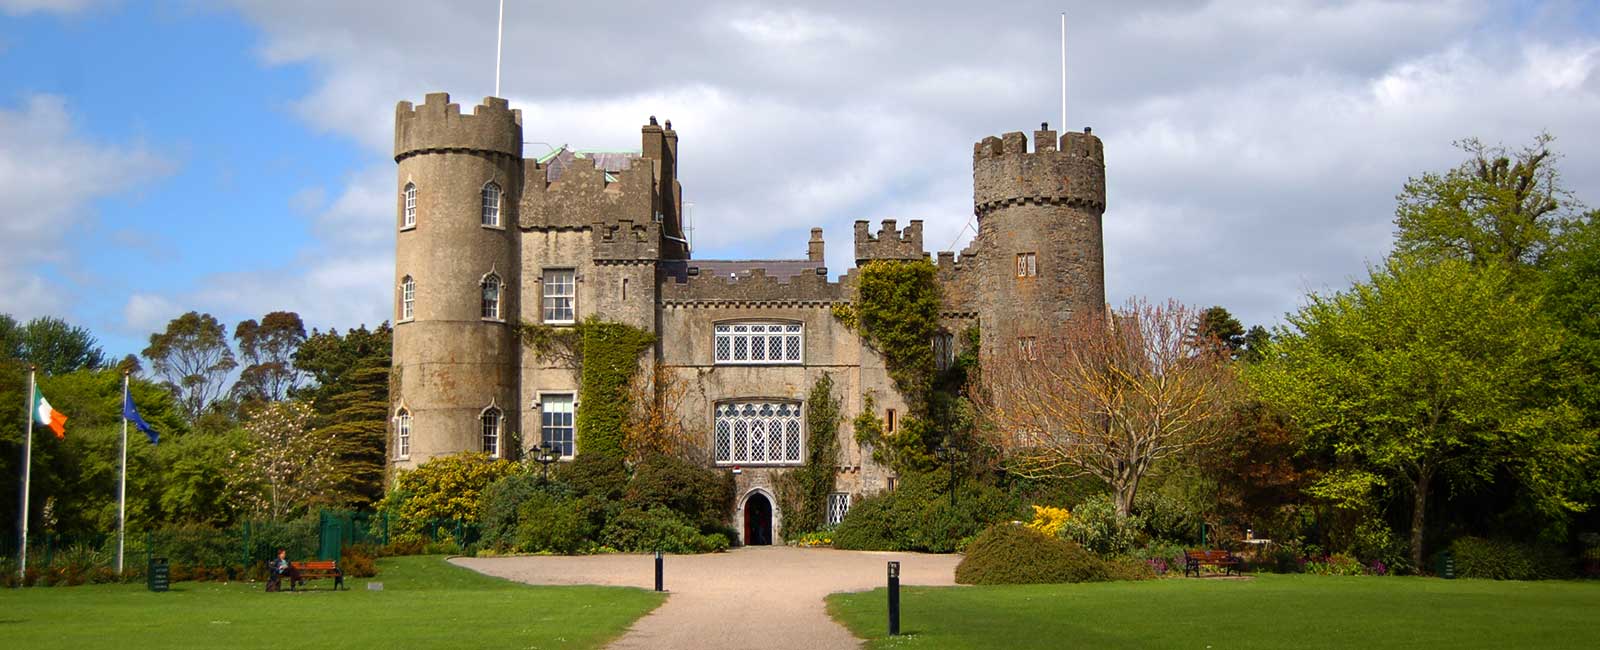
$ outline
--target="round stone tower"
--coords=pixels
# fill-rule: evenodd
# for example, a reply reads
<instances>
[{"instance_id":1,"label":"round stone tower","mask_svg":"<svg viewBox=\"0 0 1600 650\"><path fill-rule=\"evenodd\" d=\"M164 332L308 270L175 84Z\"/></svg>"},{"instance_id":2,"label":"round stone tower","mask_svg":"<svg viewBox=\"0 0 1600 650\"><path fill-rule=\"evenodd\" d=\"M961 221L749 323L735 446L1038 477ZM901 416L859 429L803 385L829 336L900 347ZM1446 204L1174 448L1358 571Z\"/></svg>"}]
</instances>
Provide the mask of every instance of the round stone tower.
<instances>
[{"instance_id":1,"label":"round stone tower","mask_svg":"<svg viewBox=\"0 0 1600 650\"><path fill-rule=\"evenodd\" d=\"M393 404L389 455L393 467L407 469L438 455L485 449L485 415L499 414L497 450L503 457L515 453L508 446L510 430L518 420L517 383L518 342L514 331L521 283L516 234L522 175L522 133L520 112L510 110L506 99L488 97L467 116L443 93L428 94L422 106L400 101L396 109L394 154L398 167L396 215L397 232L393 350L394 379L390 393ZM409 434L402 444L403 414L409 417Z\"/></svg>"},{"instance_id":2,"label":"round stone tower","mask_svg":"<svg viewBox=\"0 0 1600 650\"><path fill-rule=\"evenodd\" d=\"M1068 132L1059 137L1046 127L1034 133L1035 148L1030 152L1025 134L1016 132L981 140L974 147L974 207L980 225L977 238L979 267L976 301L981 325L981 351L1020 350L1027 338L1046 336L1073 316L1105 306L1102 218L1105 206L1105 180L1102 141L1089 133Z\"/></svg>"}]
</instances>

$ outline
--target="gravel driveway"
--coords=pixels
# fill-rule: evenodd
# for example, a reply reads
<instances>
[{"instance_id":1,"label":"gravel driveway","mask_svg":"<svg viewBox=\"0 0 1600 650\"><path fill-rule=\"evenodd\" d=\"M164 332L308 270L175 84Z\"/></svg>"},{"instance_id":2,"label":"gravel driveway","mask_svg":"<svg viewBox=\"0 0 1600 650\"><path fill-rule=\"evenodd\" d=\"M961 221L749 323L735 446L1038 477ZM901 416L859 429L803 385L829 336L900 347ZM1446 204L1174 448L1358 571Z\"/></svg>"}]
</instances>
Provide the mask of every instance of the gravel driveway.
<instances>
[{"instance_id":1,"label":"gravel driveway","mask_svg":"<svg viewBox=\"0 0 1600 650\"><path fill-rule=\"evenodd\" d=\"M665 604L637 622L612 648L714 648L762 650L857 648L861 642L826 614L823 597L834 592L866 590L886 585L886 561L900 561L902 585L951 585L960 556L774 547L745 547L718 554L666 557L665 586L670 595ZM494 558L456 558L451 562L486 574L533 584L556 585L590 584L653 588L653 556L616 554L572 557L549 556Z\"/></svg>"}]
</instances>

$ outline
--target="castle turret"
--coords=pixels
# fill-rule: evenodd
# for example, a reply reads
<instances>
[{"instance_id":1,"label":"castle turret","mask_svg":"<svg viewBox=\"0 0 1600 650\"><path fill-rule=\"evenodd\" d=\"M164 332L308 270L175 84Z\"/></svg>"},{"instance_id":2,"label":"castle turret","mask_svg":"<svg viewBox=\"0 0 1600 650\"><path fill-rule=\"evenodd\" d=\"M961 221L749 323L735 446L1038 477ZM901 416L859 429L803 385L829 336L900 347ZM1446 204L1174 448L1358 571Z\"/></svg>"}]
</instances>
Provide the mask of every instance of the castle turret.
<instances>
[{"instance_id":1,"label":"castle turret","mask_svg":"<svg viewBox=\"0 0 1600 650\"><path fill-rule=\"evenodd\" d=\"M1105 206L1105 180L1102 142L1088 131L1060 135L1045 127L1034 133L1034 149L1030 152L1025 134L1015 132L982 140L974 146L974 207L979 223L977 293L973 297L981 322L981 349L986 352L1018 349L1020 339L1044 335L1083 311L1103 309L1105 302L1102 218Z\"/></svg>"},{"instance_id":2,"label":"castle turret","mask_svg":"<svg viewBox=\"0 0 1600 650\"><path fill-rule=\"evenodd\" d=\"M504 99L489 97L465 116L445 93L433 93L419 107L403 101L396 106L395 157L398 167L395 325L393 359L397 381L391 395L396 420L389 453L396 467L409 468L434 456L466 450L490 450L506 456L515 454L506 446L518 414L517 375L519 349L513 326L517 318L521 277L516 232L523 174L521 116Z\"/></svg>"}]
</instances>

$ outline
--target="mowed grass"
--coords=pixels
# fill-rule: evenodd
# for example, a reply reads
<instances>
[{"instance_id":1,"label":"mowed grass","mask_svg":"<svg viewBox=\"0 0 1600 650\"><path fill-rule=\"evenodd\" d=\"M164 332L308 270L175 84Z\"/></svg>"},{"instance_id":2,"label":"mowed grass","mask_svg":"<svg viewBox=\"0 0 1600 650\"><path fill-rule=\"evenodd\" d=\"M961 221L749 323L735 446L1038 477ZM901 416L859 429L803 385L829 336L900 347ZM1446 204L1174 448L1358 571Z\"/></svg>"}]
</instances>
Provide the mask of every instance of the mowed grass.
<instances>
[{"instance_id":1,"label":"mowed grass","mask_svg":"<svg viewBox=\"0 0 1600 650\"><path fill-rule=\"evenodd\" d=\"M830 595L829 612L872 648L1198 648L1355 648L1361 650L1392 648L1600 648L1600 582L1506 582L1420 578L1331 577L1263 575L1248 580L1172 579L1129 583L935 588L902 588L902 636L888 638L886 590Z\"/></svg>"},{"instance_id":2,"label":"mowed grass","mask_svg":"<svg viewBox=\"0 0 1600 650\"><path fill-rule=\"evenodd\" d=\"M366 579L350 580L350 591L331 592L331 580L312 581L312 591L264 593L262 583L174 583L170 592L153 594L140 585L106 585L0 590L0 648L226 648L230 649L328 647L353 648L595 648L620 635L634 621L664 602L664 595L638 589L607 587L535 587L486 576L448 564L441 556L388 558L379 560L381 591L368 591Z\"/></svg>"}]
</instances>

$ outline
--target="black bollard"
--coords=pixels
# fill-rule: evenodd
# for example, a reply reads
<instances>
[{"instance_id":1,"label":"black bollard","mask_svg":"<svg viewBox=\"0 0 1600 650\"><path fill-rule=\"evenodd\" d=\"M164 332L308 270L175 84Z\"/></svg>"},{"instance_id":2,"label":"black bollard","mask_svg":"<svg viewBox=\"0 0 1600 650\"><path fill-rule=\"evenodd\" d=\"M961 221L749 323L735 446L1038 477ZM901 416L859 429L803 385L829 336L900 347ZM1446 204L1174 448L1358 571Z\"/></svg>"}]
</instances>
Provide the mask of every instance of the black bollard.
<instances>
[{"instance_id":1,"label":"black bollard","mask_svg":"<svg viewBox=\"0 0 1600 650\"><path fill-rule=\"evenodd\" d=\"M899 635L900 625L900 610L899 577L900 563L892 561L888 563L888 614L889 622L888 632L890 636Z\"/></svg>"},{"instance_id":2,"label":"black bollard","mask_svg":"<svg viewBox=\"0 0 1600 650\"><path fill-rule=\"evenodd\" d=\"M663 591L663 557L662 552L658 550L655 554L655 591L659 592Z\"/></svg>"}]
</instances>

